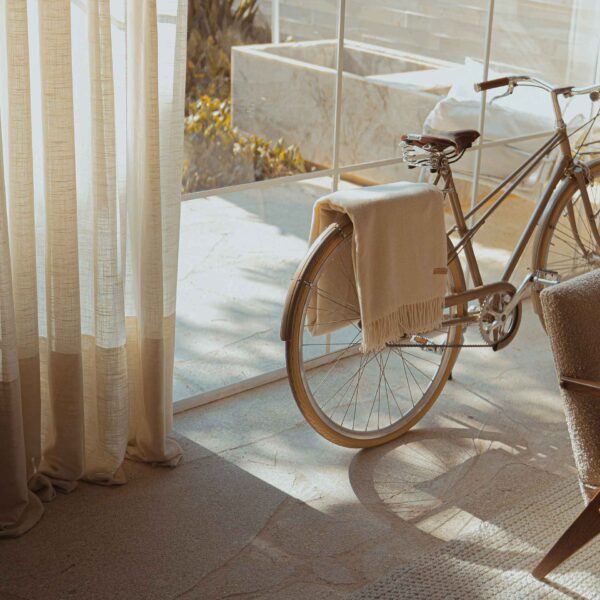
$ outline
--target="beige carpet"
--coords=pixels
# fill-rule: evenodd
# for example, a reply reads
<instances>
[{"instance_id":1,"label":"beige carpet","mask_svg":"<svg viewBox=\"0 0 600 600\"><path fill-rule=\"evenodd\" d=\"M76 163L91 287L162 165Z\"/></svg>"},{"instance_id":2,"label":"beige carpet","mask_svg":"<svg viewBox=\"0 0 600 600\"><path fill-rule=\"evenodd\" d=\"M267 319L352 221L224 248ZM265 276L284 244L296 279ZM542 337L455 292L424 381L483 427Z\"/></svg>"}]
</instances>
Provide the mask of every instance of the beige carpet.
<instances>
[{"instance_id":1,"label":"beige carpet","mask_svg":"<svg viewBox=\"0 0 600 600\"><path fill-rule=\"evenodd\" d=\"M572 480L566 480L544 494L523 501L513 509L484 524L476 531L450 542L440 549L406 565L351 596L351 600L389 600L394 599L427 600L526 599L551 598L600 599L600 536L549 575L546 582L540 582L531 576L530 572L546 551L582 509L582 502L577 483Z\"/></svg>"}]
</instances>

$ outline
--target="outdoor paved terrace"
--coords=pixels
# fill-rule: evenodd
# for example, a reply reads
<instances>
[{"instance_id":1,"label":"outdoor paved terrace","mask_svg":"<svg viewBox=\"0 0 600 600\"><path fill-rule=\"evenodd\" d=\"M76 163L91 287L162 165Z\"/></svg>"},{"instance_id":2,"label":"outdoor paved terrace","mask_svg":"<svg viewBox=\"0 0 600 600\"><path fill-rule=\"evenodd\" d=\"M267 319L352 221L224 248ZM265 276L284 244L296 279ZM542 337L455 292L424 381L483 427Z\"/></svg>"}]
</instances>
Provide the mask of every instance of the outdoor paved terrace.
<instances>
[{"instance_id":1,"label":"outdoor paved terrace","mask_svg":"<svg viewBox=\"0 0 600 600\"><path fill-rule=\"evenodd\" d=\"M182 202L175 363L175 401L186 399L284 367L284 347L279 338L279 327L286 294L291 278L306 252L313 203L319 197L328 193L331 188L331 178L320 178L300 183L293 183ZM491 280L498 276L533 206L533 202L512 197L507 201L476 238L483 273ZM470 198L466 185L461 196L468 202ZM524 259L520 273L529 265ZM342 187L353 185L342 181Z\"/></svg>"}]
</instances>

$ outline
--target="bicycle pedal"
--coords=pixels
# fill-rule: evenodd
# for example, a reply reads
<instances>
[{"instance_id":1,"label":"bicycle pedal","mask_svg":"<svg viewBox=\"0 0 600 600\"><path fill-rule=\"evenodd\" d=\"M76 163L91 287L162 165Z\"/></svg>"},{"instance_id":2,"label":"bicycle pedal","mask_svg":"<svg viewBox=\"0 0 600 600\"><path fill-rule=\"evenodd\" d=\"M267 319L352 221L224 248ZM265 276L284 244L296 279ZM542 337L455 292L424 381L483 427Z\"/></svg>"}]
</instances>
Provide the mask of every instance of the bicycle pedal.
<instances>
[{"instance_id":1,"label":"bicycle pedal","mask_svg":"<svg viewBox=\"0 0 600 600\"><path fill-rule=\"evenodd\" d=\"M532 280L535 285L540 289L558 284L561 280L560 276L558 272L553 270L547 270L539 269L534 272L532 276Z\"/></svg>"},{"instance_id":2,"label":"bicycle pedal","mask_svg":"<svg viewBox=\"0 0 600 600\"><path fill-rule=\"evenodd\" d=\"M437 353L441 354L445 351L443 347L435 343L435 341L425 336L421 335L414 335L410 337L410 341L419 347L422 351Z\"/></svg>"}]
</instances>

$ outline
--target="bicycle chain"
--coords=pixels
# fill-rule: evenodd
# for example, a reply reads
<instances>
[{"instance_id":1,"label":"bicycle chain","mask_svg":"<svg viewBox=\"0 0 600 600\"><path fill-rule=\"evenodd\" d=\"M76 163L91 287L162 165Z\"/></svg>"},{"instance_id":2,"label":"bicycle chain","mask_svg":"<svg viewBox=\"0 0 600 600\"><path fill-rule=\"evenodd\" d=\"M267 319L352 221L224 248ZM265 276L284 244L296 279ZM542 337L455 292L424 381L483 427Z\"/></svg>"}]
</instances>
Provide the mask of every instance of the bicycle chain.
<instances>
[{"instance_id":1,"label":"bicycle chain","mask_svg":"<svg viewBox=\"0 0 600 600\"><path fill-rule=\"evenodd\" d=\"M429 349L446 348L474 348L485 347L490 348L493 346L490 344L483 343L481 344L439 344L433 345L411 344L396 344L388 346L393 348L400 347L410 347L419 348L425 350Z\"/></svg>"}]
</instances>

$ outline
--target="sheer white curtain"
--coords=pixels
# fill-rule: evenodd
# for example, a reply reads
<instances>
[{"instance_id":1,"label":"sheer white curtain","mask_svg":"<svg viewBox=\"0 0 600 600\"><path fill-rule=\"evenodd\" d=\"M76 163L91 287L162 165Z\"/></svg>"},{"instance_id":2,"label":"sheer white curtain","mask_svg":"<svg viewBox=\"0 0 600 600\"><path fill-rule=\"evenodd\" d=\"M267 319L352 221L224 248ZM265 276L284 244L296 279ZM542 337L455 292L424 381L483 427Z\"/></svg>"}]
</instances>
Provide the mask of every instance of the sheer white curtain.
<instances>
[{"instance_id":1,"label":"sheer white curtain","mask_svg":"<svg viewBox=\"0 0 600 600\"><path fill-rule=\"evenodd\" d=\"M39 519L43 510L40 500L51 500L56 490L71 491L79 479L105 484L125 483L122 464L125 457L173 466L181 459L181 449L168 437L172 414L172 383L185 68L187 0L0 0L0 507L0 537L21 535Z\"/></svg>"}]
</instances>

